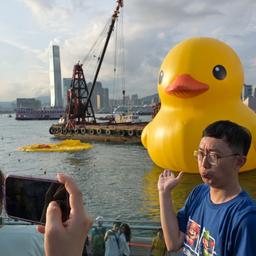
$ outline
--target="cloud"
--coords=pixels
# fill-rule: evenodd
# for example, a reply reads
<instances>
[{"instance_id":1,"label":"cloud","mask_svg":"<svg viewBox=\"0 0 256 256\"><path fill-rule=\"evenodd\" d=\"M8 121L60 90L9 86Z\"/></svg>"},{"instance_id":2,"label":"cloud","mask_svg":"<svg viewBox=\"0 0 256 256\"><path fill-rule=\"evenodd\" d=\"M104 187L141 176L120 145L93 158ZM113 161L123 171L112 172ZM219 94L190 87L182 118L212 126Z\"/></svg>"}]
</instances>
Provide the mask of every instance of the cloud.
<instances>
[{"instance_id":1,"label":"cloud","mask_svg":"<svg viewBox=\"0 0 256 256\"><path fill-rule=\"evenodd\" d=\"M0 97L2 99L6 99L4 100L12 101L16 99L17 98L23 98L36 97L42 95L49 95L49 88L45 87L45 84L37 84L36 83L34 79L33 84L36 84L35 86L30 86L28 89L28 84L32 81L27 80L17 81L9 81L1 79L0 78L0 83L4 85L6 85L1 88Z\"/></svg>"},{"instance_id":2,"label":"cloud","mask_svg":"<svg viewBox=\"0 0 256 256\"><path fill-rule=\"evenodd\" d=\"M52 0L24 0L24 2L29 9L30 9L32 13L43 29L62 32L67 32L70 28L71 30L71 25L69 26L72 20L72 14L69 8L60 4L55 0L51 1Z\"/></svg>"},{"instance_id":3,"label":"cloud","mask_svg":"<svg viewBox=\"0 0 256 256\"><path fill-rule=\"evenodd\" d=\"M248 31L255 30L255 15L254 11L255 2L248 0L242 1L234 1L228 0L220 4L201 0L190 2L186 0L175 1L161 0L148 0L147 2L140 0L130 0L124 3L125 13L124 19L125 29L125 41L126 53L125 57L126 63L126 86L128 92L137 92L141 95L156 93L158 70L164 57L167 53L175 44L184 39L195 36L206 36L218 38L225 41L229 44L237 51L250 59L250 56L245 53L253 50L252 45L246 39ZM70 57L81 56L85 55L93 41L92 38L97 38L97 33L103 25L103 21L99 22L93 20L88 23L87 29L79 30L78 34L71 39L66 40L65 44L62 49L62 53L64 62L69 64L63 64L63 74L67 74L67 70L72 70L71 65L72 62ZM112 47L110 44L100 75L100 77L105 85L111 86L113 75L113 63L111 66L111 55ZM251 65L247 58L244 61L246 66ZM245 76L251 81L251 74ZM243 17L241 20L241 13L243 13ZM246 51L242 51L243 47Z\"/></svg>"},{"instance_id":4,"label":"cloud","mask_svg":"<svg viewBox=\"0 0 256 256\"><path fill-rule=\"evenodd\" d=\"M22 43L18 42L17 41L5 38L6 39L0 38L0 44L5 44L11 47L13 47L20 50L24 52L27 52L32 54L36 54L40 51L39 50L33 49L30 47Z\"/></svg>"},{"instance_id":5,"label":"cloud","mask_svg":"<svg viewBox=\"0 0 256 256\"><path fill-rule=\"evenodd\" d=\"M166 1L162 0L155 1L151 0L146 2L141 0L130 0L127 4L128 12L133 14L129 18L133 25L129 27L133 34L129 38L128 46L133 54L130 60L131 67L139 67L140 73L136 73L140 77L141 83L146 80L142 76L146 77L156 75L148 72L150 66L152 71L159 67L165 55L176 43L187 38L197 36L203 36L214 37L225 41L237 51L246 67L250 65L250 61L253 50L255 39L255 9L255 2L249 0L241 1L227 1L219 3L217 2L197 0L191 2L183 0L179 1ZM255 76L250 71L246 76L249 82L255 80ZM149 85L153 90L153 84ZM249 31L251 36L247 35Z\"/></svg>"},{"instance_id":6,"label":"cloud","mask_svg":"<svg viewBox=\"0 0 256 256\"><path fill-rule=\"evenodd\" d=\"M126 85L127 95L136 92L141 96L156 93L158 72L160 65L167 52L179 42L189 37L202 36L214 37L223 40L233 48L240 57L245 69L246 83L255 83L256 78L254 70L256 59L255 55L256 25L256 2L252 0L242 0L213 1L197 0L192 1L182 0L130 0L124 2L124 41ZM72 77L73 66L78 60L82 61L106 24L107 19L111 18L115 5L112 0L101 1L67 0L22 0L26 7L32 15L33 20L29 19L31 26L21 30L23 34L16 31L11 35L2 34L0 41L2 45L8 46L8 50L0 52L5 58L0 61L0 68L7 71L7 67L11 67L15 58L11 56L13 51L17 54L19 62L15 64L19 69L16 74L21 74L19 79L27 82L32 89L31 92L48 90L49 51L48 47L51 39L60 45L62 77ZM103 82L103 86L109 86L112 91L114 70L113 62L114 50L113 37L110 43L98 78ZM34 78L28 79L31 75L31 66L34 74L39 73ZM85 66L85 75L89 75L89 66ZM39 76L41 80L36 83L32 79L37 80ZM121 13L119 23L121 23L122 19Z\"/></svg>"}]
</instances>

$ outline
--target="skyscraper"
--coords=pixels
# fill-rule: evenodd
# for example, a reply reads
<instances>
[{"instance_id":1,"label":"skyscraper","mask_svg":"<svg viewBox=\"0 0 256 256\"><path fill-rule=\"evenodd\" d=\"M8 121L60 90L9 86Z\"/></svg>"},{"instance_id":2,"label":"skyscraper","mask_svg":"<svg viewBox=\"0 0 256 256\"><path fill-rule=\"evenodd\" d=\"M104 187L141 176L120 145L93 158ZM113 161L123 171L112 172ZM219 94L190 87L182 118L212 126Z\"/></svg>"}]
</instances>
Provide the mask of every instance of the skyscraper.
<instances>
[{"instance_id":1,"label":"skyscraper","mask_svg":"<svg viewBox=\"0 0 256 256\"><path fill-rule=\"evenodd\" d=\"M72 78L63 78L63 106L66 107L67 105L67 91L70 87L72 82Z\"/></svg>"},{"instance_id":2,"label":"skyscraper","mask_svg":"<svg viewBox=\"0 0 256 256\"><path fill-rule=\"evenodd\" d=\"M60 54L59 47L60 46L51 44L50 47L49 59L50 59L50 68L49 72L50 76L50 85L51 103L51 107L59 108L63 107L63 99L62 94L63 96L62 89L61 73L60 60Z\"/></svg>"},{"instance_id":3,"label":"skyscraper","mask_svg":"<svg viewBox=\"0 0 256 256\"><path fill-rule=\"evenodd\" d=\"M109 92L108 88L103 88L101 82L97 81L95 85L94 91L93 91L91 99L92 105L94 109L95 113L96 113L100 110L107 111L105 112L109 111ZM92 82L89 82L88 85L89 92L91 90L92 86Z\"/></svg>"}]
</instances>

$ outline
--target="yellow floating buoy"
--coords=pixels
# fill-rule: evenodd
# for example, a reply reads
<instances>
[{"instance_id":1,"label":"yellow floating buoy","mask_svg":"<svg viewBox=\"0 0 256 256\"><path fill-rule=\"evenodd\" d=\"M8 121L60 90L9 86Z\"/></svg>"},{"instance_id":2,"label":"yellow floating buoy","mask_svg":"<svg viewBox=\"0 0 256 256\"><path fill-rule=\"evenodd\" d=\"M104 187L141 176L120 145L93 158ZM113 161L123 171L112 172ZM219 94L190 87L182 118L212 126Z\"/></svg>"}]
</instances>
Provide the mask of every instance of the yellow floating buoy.
<instances>
[{"instance_id":1,"label":"yellow floating buoy","mask_svg":"<svg viewBox=\"0 0 256 256\"><path fill-rule=\"evenodd\" d=\"M21 151L32 152L72 152L90 149L93 147L91 144L87 143L81 143L81 141L79 140L65 140L61 142L56 144L34 144L21 147L20 147L17 149Z\"/></svg>"}]
</instances>

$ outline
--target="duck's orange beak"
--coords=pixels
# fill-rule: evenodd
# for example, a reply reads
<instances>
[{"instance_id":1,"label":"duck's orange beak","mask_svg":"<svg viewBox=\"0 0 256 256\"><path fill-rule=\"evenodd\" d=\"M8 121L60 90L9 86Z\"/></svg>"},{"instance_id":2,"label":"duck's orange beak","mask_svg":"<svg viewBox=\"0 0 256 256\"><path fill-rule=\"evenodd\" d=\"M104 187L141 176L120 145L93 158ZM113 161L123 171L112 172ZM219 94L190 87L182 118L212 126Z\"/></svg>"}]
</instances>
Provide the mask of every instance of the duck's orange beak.
<instances>
[{"instance_id":1,"label":"duck's orange beak","mask_svg":"<svg viewBox=\"0 0 256 256\"><path fill-rule=\"evenodd\" d=\"M165 92L171 95L172 95L176 96L180 98L191 98L203 93L209 89L209 85L199 82L189 75L185 74L184 74L177 76L175 80L168 86L165 88Z\"/></svg>"}]
</instances>

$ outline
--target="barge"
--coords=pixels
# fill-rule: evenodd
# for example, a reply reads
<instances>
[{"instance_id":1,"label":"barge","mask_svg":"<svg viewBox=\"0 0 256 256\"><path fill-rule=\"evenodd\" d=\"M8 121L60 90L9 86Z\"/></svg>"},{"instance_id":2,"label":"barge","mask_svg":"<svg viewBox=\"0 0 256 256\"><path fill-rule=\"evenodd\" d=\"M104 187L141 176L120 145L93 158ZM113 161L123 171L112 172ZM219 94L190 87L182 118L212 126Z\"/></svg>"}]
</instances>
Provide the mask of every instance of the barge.
<instances>
[{"instance_id":1,"label":"barge","mask_svg":"<svg viewBox=\"0 0 256 256\"><path fill-rule=\"evenodd\" d=\"M51 126L49 132L57 138L62 139L77 139L81 141L99 141L106 142L129 143L141 143L141 139L140 141L142 131L148 122L139 122L141 123L129 124L122 123L116 124L107 123L91 124L85 124L75 125L72 129L72 127L69 128L62 124L56 124Z\"/></svg>"}]
</instances>

